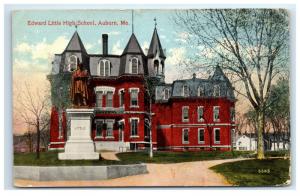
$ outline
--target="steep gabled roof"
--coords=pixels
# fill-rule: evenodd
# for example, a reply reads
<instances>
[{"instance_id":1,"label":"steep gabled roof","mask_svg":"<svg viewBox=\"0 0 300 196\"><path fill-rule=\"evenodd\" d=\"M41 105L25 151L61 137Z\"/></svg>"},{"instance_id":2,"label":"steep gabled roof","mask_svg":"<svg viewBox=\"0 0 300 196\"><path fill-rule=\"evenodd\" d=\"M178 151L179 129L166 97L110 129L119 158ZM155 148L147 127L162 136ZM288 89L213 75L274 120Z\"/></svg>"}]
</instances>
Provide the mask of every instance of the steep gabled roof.
<instances>
[{"instance_id":1,"label":"steep gabled roof","mask_svg":"<svg viewBox=\"0 0 300 196\"><path fill-rule=\"evenodd\" d=\"M216 80L227 81L229 82L228 78L226 76L223 71L218 64L215 69L214 73L211 78L211 79Z\"/></svg>"},{"instance_id":2,"label":"steep gabled roof","mask_svg":"<svg viewBox=\"0 0 300 196\"><path fill-rule=\"evenodd\" d=\"M142 48L141 48L135 35L134 34L133 32L132 34L122 54L122 55L130 53L133 54L140 54L144 55Z\"/></svg>"},{"instance_id":3,"label":"steep gabled roof","mask_svg":"<svg viewBox=\"0 0 300 196\"><path fill-rule=\"evenodd\" d=\"M162 48L159 37L157 31L156 27L155 26L154 30L150 45L148 52L148 57L154 57L157 53L158 52L159 52L159 56L162 58L166 58L166 57Z\"/></svg>"},{"instance_id":4,"label":"steep gabled roof","mask_svg":"<svg viewBox=\"0 0 300 196\"><path fill-rule=\"evenodd\" d=\"M75 33L73 35L66 48L65 51L81 51L87 53L85 48L77 31L75 31Z\"/></svg>"}]
</instances>

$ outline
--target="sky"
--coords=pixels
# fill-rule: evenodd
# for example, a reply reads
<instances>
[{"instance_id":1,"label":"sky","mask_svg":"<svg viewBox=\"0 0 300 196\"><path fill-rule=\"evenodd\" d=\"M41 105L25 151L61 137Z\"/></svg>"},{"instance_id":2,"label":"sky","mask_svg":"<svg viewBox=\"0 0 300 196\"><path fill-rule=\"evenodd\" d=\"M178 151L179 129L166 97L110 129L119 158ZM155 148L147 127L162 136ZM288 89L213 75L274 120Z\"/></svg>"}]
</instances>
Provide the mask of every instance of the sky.
<instances>
[{"instance_id":1,"label":"sky","mask_svg":"<svg viewBox=\"0 0 300 196\"><path fill-rule=\"evenodd\" d=\"M109 37L108 41L109 53L114 54L121 54L127 43L132 33L132 29L145 53L150 43L155 24L154 18L156 18L157 28L162 46L165 49L167 58L165 62L166 76L166 82L171 83L174 79L191 78L192 73L185 74L184 66L179 66L181 60L188 58L188 54L195 51L189 48L186 42L187 34L184 30L177 27L173 22L174 10L134 10L132 19L132 10L32 10L28 11L14 11L12 18L12 46L13 78L14 106L18 106L16 99L18 96L18 88L22 88L22 86L26 81L32 89L38 89L41 91L49 88L49 82L45 77L50 73L51 65L54 55L63 52L76 29L74 25L65 25L63 21L94 21L95 25L78 25L77 30L86 49L89 54L98 54L102 53L102 34L107 33ZM18 115L18 112L14 111L14 133L21 133L26 131L26 127ZM99 21L103 22L108 21L116 21L119 25L102 25L98 25ZM41 25L29 25L39 21ZM125 21L126 25L121 25L119 21ZM46 20L46 25L42 24Z\"/></svg>"}]
</instances>

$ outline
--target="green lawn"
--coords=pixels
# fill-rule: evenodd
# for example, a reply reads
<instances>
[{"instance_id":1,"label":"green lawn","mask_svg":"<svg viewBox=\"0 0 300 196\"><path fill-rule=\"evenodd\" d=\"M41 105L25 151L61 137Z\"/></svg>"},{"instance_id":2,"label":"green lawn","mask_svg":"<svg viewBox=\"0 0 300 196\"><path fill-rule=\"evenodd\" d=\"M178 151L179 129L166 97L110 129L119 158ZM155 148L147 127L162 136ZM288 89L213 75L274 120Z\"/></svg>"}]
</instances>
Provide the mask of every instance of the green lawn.
<instances>
[{"instance_id":1,"label":"green lawn","mask_svg":"<svg viewBox=\"0 0 300 196\"><path fill-rule=\"evenodd\" d=\"M122 164L149 163L172 163L185 162L205 160L224 159L242 157L246 157L253 156L251 152L236 152L206 151L200 152L154 152L154 158L150 159L147 152L134 152L118 153L117 155L121 161L97 160L80 160L76 161L68 160L58 160L57 152L41 152L40 159L36 159L35 153L14 153L14 165L38 165L42 166L71 165L99 165Z\"/></svg>"},{"instance_id":2,"label":"green lawn","mask_svg":"<svg viewBox=\"0 0 300 196\"><path fill-rule=\"evenodd\" d=\"M248 160L226 163L225 163L209 168L216 172L222 174L231 184L239 186L270 186L281 185L285 183L289 178L290 180L289 173L290 159L274 158L275 159L256 160L258 159L252 160Z\"/></svg>"}]
</instances>

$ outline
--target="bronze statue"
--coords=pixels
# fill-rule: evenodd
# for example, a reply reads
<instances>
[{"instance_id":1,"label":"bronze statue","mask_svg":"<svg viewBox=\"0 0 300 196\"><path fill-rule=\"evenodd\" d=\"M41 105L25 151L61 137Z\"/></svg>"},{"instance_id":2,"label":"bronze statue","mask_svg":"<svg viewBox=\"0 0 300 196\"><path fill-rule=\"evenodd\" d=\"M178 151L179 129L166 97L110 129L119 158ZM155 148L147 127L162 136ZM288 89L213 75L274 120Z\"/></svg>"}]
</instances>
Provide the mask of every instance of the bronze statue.
<instances>
[{"instance_id":1,"label":"bronze statue","mask_svg":"<svg viewBox=\"0 0 300 196\"><path fill-rule=\"evenodd\" d=\"M77 64L77 69L73 72L72 76L71 85L71 99L74 107L83 107L87 106L88 100L88 91L87 84L89 75L87 71L88 70L84 70L82 62Z\"/></svg>"}]
</instances>

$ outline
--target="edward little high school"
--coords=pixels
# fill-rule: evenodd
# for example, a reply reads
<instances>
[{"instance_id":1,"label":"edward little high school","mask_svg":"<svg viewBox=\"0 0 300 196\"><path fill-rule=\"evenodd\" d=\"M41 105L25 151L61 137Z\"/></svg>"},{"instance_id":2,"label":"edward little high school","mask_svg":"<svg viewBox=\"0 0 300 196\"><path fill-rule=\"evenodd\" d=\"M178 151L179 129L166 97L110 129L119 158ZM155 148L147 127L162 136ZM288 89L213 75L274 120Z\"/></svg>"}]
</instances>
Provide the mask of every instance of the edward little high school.
<instances>
[{"instance_id":1,"label":"edward little high school","mask_svg":"<svg viewBox=\"0 0 300 196\"><path fill-rule=\"evenodd\" d=\"M108 34L102 34L102 54L88 54L76 30L62 54L55 54L51 74L47 76L51 84L51 99L52 103L49 150L63 149L68 138L70 127L66 113L66 109L72 105L70 101L70 87L73 71L77 69L77 65L81 63L89 75L88 82L88 91L87 108L93 109L93 113L90 134L95 146L96 150L105 150L124 151L150 148L151 136L154 150L227 150L231 150L231 136L235 128L235 99L232 85L219 66L215 67L214 73L208 79L199 79L194 73L190 79L176 80L170 84L164 82L165 76L168 72L165 68L166 56L160 41L157 28L155 26L150 45L146 55L133 32L122 54L114 55L108 53Z\"/></svg>"}]
</instances>

